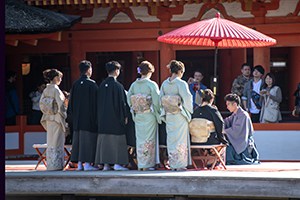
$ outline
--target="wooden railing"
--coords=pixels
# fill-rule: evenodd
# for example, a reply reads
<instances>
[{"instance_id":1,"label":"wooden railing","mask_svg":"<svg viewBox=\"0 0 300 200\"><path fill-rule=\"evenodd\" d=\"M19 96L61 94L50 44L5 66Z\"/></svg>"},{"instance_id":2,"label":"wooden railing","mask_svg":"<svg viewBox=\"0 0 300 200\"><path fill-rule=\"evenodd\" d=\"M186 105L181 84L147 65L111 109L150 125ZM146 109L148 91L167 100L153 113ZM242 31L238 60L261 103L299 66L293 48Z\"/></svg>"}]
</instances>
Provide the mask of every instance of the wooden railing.
<instances>
[{"instance_id":1,"label":"wooden railing","mask_svg":"<svg viewBox=\"0 0 300 200\"><path fill-rule=\"evenodd\" d=\"M16 155L20 155L24 154L24 134L27 132L45 132L44 128L40 125L28 125L27 122L27 116L23 115L19 115L21 116L17 116L16 125L10 126L5 126L5 133L7 134L11 133L15 133L15 132L19 133L19 147L18 149L8 150L5 151L5 155L8 156Z\"/></svg>"},{"instance_id":2,"label":"wooden railing","mask_svg":"<svg viewBox=\"0 0 300 200\"><path fill-rule=\"evenodd\" d=\"M21 115L22 116L17 116L17 124L13 126L6 126L5 128L5 132L6 134L13 133L19 133L19 147L18 149L8 150L5 151L6 156L21 155L25 154L24 153L24 134L27 132L45 132L44 128L40 125L28 125L27 122L27 116ZM254 125L254 129L257 130L287 130L299 130L300 132L300 123L271 123L265 124L255 123Z\"/></svg>"}]
</instances>

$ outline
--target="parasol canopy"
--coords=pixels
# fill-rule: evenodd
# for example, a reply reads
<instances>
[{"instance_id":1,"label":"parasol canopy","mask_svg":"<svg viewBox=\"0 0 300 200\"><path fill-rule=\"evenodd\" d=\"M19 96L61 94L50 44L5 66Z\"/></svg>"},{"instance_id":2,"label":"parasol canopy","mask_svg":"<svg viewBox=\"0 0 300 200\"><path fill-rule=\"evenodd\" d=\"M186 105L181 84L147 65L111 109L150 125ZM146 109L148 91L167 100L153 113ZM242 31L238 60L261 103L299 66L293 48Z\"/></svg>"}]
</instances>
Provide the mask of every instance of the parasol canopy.
<instances>
[{"instance_id":1,"label":"parasol canopy","mask_svg":"<svg viewBox=\"0 0 300 200\"><path fill-rule=\"evenodd\" d=\"M182 27L177 29L158 37L157 40L161 42L180 45L199 46L215 47L214 66L214 78L213 76L214 87L213 85L214 94L216 94L217 76L217 53L218 47L229 48L240 48L261 47L274 45L276 44L276 40L259 32L255 30L229 20L224 19L220 18L220 13L217 13L215 18L211 19L202 20Z\"/></svg>"},{"instance_id":2,"label":"parasol canopy","mask_svg":"<svg viewBox=\"0 0 300 200\"><path fill-rule=\"evenodd\" d=\"M157 40L161 42L172 44L184 45L197 46L207 46L209 47L214 46L218 47L239 48L261 47L274 45L276 44L276 40L259 32L255 30L234 22L224 19L220 18L220 13L217 13L215 18L211 19L204 20L190 24L172 31L161 36Z\"/></svg>"}]
</instances>

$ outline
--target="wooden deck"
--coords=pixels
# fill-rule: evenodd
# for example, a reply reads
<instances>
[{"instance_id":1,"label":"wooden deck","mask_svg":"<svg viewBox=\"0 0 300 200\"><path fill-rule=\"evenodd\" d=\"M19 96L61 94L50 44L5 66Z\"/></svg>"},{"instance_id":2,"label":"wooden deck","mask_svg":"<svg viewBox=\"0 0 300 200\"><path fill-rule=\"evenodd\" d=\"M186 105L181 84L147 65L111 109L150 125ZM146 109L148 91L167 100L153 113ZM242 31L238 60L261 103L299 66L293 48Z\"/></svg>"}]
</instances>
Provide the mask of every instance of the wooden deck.
<instances>
[{"instance_id":1,"label":"wooden deck","mask_svg":"<svg viewBox=\"0 0 300 200\"><path fill-rule=\"evenodd\" d=\"M116 171L96 171L90 172L69 170L61 171L46 171L44 166L39 167L38 170L34 170L36 161L7 161L5 174L6 178L6 196L11 197L20 196L29 198L33 196L53 196L70 194L74 196L74 200L76 196L104 196L135 197L139 196L144 197L171 197L176 199L176 197L193 198L252 198L275 199L300 198L300 162L268 162L257 165L237 166L227 166L227 170L191 170L180 172L175 172L167 170L147 171L142 171L132 170L124 172Z\"/></svg>"}]
</instances>

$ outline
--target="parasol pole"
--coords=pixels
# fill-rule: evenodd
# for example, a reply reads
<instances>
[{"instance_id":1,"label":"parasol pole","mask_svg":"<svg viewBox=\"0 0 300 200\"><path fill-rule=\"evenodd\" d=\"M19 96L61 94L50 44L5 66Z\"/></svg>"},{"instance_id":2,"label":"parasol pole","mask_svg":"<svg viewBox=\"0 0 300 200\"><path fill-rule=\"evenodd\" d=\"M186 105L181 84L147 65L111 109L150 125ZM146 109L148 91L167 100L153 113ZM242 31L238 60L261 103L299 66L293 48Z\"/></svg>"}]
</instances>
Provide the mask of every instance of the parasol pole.
<instances>
[{"instance_id":1,"label":"parasol pole","mask_svg":"<svg viewBox=\"0 0 300 200\"><path fill-rule=\"evenodd\" d=\"M217 75L217 59L218 49L216 44L215 46L214 61L214 77L218 76Z\"/></svg>"},{"instance_id":2,"label":"parasol pole","mask_svg":"<svg viewBox=\"0 0 300 200\"><path fill-rule=\"evenodd\" d=\"M217 58L218 50L217 46L218 42L216 42L215 45L214 61L214 69L213 84L213 92L215 96L217 93Z\"/></svg>"}]
</instances>

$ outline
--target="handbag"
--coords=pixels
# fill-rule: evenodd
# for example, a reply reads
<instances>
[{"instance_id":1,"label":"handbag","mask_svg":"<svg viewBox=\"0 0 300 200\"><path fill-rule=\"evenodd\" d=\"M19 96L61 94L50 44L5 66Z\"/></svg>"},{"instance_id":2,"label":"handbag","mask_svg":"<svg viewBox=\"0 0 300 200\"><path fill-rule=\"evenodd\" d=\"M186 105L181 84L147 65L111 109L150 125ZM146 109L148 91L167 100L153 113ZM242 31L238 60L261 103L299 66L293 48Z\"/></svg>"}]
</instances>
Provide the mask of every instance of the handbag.
<instances>
[{"instance_id":1,"label":"handbag","mask_svg":"<svg viewBox=\"0 0 300 200\"><path fill-rule=\"evenodd\" d=\"M265 121L270 122L276 122L278 119L278 109L275 107L271 105L270 105L269 101L270 103L270 98L268 97L264 111L263 118Z\"/></svg>"},{"instance_id":2,"label":"handbag","mask_svg":"<svg viewBox=\"0 0 300 200\"><path fill-rule=\"evenodd\" d=\"M257 109L261 109L262 105L261 107L260 96L261 95L256 92L252 90L251 94L251 98L253 102L257 108Z\"/></svg>"}]
</instances>

